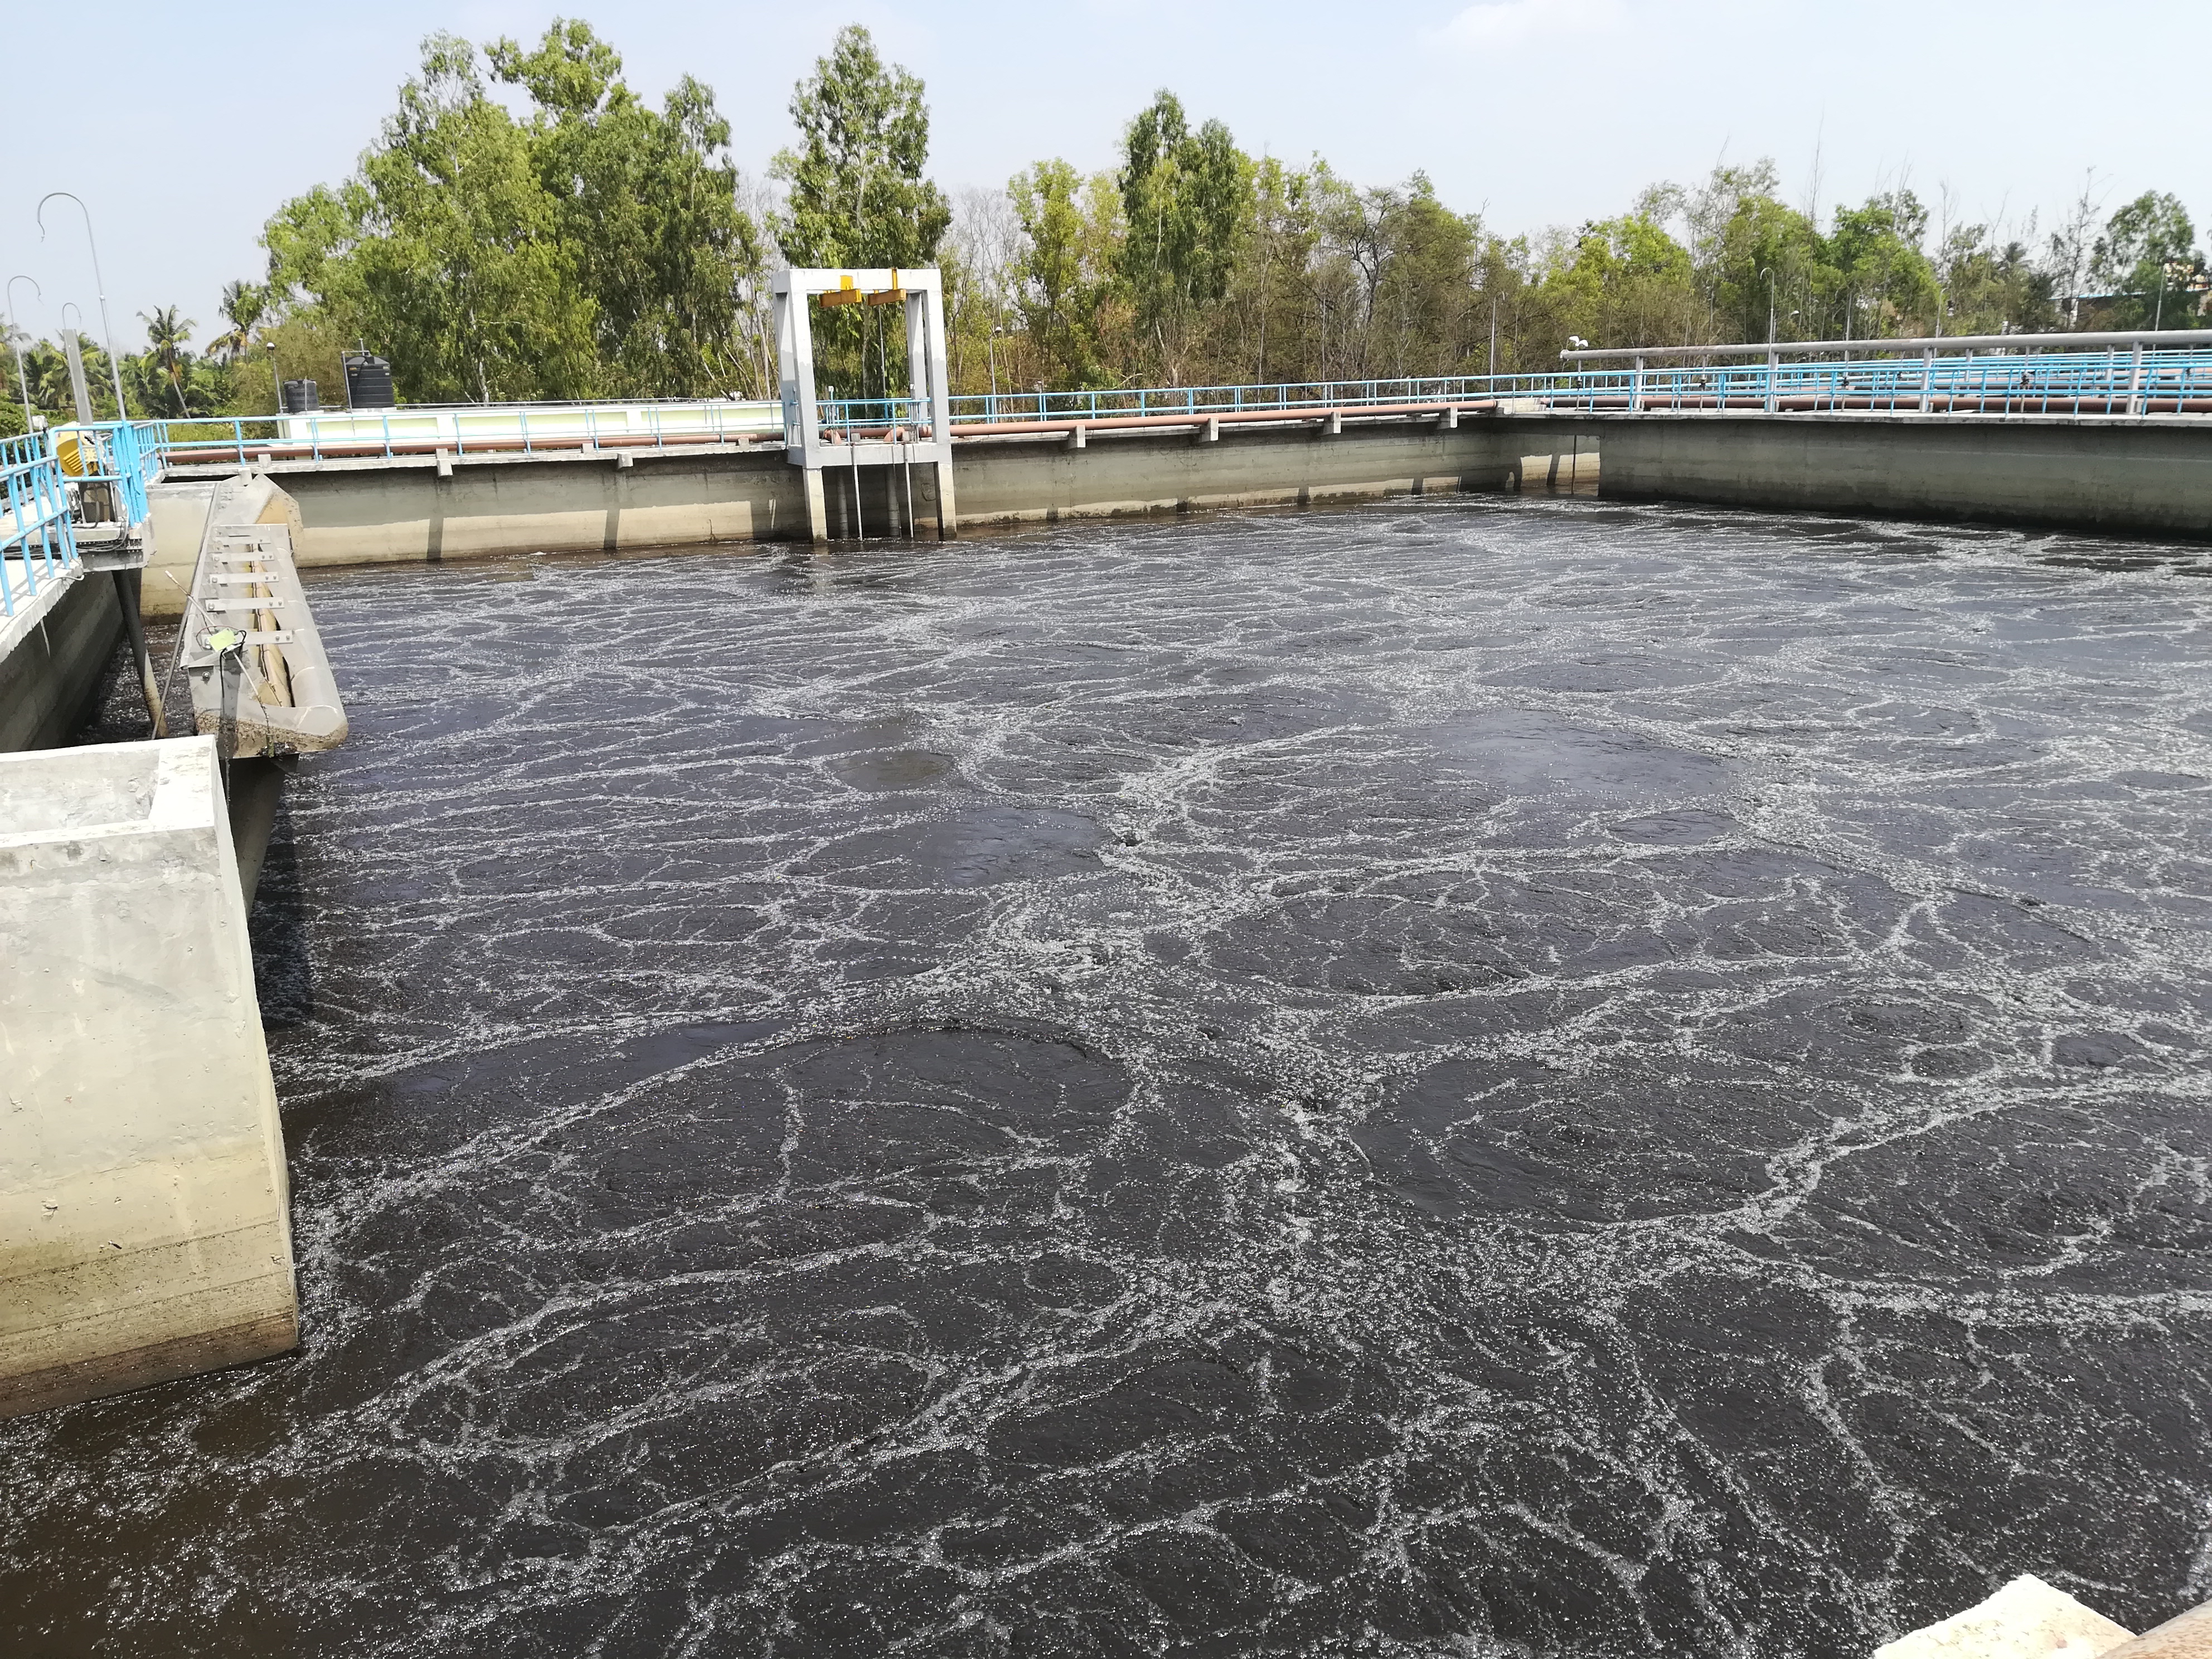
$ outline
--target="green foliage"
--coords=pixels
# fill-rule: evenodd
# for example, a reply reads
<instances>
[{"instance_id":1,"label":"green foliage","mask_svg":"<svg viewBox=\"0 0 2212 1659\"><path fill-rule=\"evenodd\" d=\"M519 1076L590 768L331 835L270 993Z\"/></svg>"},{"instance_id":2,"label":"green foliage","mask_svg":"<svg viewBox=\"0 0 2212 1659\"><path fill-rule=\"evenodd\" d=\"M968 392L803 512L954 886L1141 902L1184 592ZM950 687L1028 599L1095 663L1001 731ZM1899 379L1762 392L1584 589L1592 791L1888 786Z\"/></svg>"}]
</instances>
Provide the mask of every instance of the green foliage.
<instances>
[{"instance_id":1,"label":"green foliage","mask_svg":"<svg viewBox=\"0 0 2212 1659\"><path fill-rule=\"evenodd\" d=\"M1546 275L1545 286L1556 295L1559 316L1571 333L1589 339L1680 343L1701 322L1690 252L1647 213L1635 213L1585 226L1578 233L1565 262Z\"/></svg>"},{"instance_id":2,"label":"green foliage","mask_svg":"<svg viewBox=\"0 0 2212 1659\"><path fill-rule=\"evenodd\" d=\"M755 226L736 206L737 168L726 155L731 129L715 109L711 91L688 75L668 94L659 113L645 106L620 79L621 59L582 22L555 23L532 53L502 39L487 54L501 82L524 86L538 108L528 134L541 185L553 204L557 241L572 254L574 281L591 302L599 388L620 395L652 396L728 386L741 376L744 346L735 337L732 297L740 281L760 269L761 251Z\"/></svg>"},{"instance_id":3,"label":"green foliage","mask_svg":"<svg viewBox=\"0 0 2212 1659\"><path fill-rule=\"evenodd\" d=\"M688 77L653 112L620 80L621 58L582 22L556 21L532 52L502 39L485 56L496 77L526 91L532 107L520 119L488 91L473 46L453 34L434 34L356 176L335 189L322 185L285 204L265 227L271 292L284 304L313 306L340 330L392 358L396 386L410 401L684 394L728 390L743 372L734 288L759 262L756 231L736 204L727 131L708 89Z\"/></svg>"},{"instance_id":4,"label":"green foliage","mask_svg":"<svg viewBox=\"0 0 2212 1659\"><path fill-rule=\"evenodd\" d=\"M1267 155L1255 163L1251 179L1251 203L1243 253L1234 271L1225 306L1237 330L1236 377L1268 383L1276 364L1297 351L1310 272L1320 238L1313 177Z\"/></svg>"},{"instance_id":5,"label":"green foliage","mask_svg":"<svg viewBox=\"0 0 2212 1659\"><path fill-rule=\"evenodd\" d=\"M790 183L788 213L778 237L793 264L814 267L918 268L929 264L951 221L951 210L939 188L924 176L928 143L928 118L921 82L901 67L884 65L866 28L850 25L839 32L830 56L818 60L815 74L795 90L789 111L802 138L799 148L778 154L772 172Z\"/></svg>"},{"instance_id":6,"label":"green foliage","mask_svg":"<svg viewBox=\"0 0 2212 1659\"><path fill-rule=\"evenodd\" d=\"M264 286L235 279L225 285L219 305L228 328L210 344L210 354L227 364L235 363L250 352L261 322L271 311L270 290Z\"/></svg>"},{"instance_id":7,"label":"green foliage","mask_svg":"<svg viewBox=\"0 0 2212 1659\"><path fill-rule=\"evenodd\" d=\"M1250 162L1236 149L1227 127L1211 119L1193 133L1176 95L1164 88L1127 129L1117 185L1127 228L1118 264L1140 331L1150 334L1170 383L1178 377L1184 331L1197 312L1225 296L1250 210Z\"/></svg>"},{"instance_id":8,"label":"green foliage","mask_svg":"<svg viewBox=\"0 0 2212 1659\"><path fill-rule=\"evenodd\" d=\"M1825 253L1842 300L1845 339L1933 332L1941 300L1933 264L1921 250L1928 224L1928 213L1910 191L1901 190L1872 197L1862 208L1838 210L1834 233L1826 240Z\"/></svg>"},{"instance_id":9,"label":"green foliage","mask_svg":"<svg viewBox=\"0 0 2212 1659\"><path fill-rule=\"evenodd\" d=\"M619 54L582 21L556 21L532 46L435 35L355 176L288 201L267 222L268 283L232 283L209 357L191 358L173 313L155 313L152 349L124 366L133 403L162 410L271 407L270 343L287 376L316 378L338 402L340 347L359 342L385 351L409 400L768 392L773 365L760 273L769 241L793 265L943 270L952 383L963 392L1221 381L1332 380L1551 370L1571 336L1605 346L1843 338L2199 322L2212 279L2181 201L2152 191L2119 208L2097 234L2098 207L2088 187L2039 258L2033 222L2017 237L1966 224L1932 233L1928 207L1902 186L1821 215L1785 203L1772 162L1717 167L1701 184L1654 184L1619 216L1509 239L1450 208L1419 172L1399 185L1358 186L1316 156L1302 166L1243 154L1218 120L1195 125L1174 93L1163 89L1123 130L1116 171L1085 177L1063 160L1039 161L997 191L965 191L957 215L927 175L930 118L920 80L883 58L866 28L846 27L790 98L796 138L769 169L788 189L781 204L738 173L710 91L687 76L653 109L623 83ZM865 397L903 380L895 308L834 307L816 318L817 372L826 384ZM27 351L35 400L65 410L68 378L51 345Z\"/></svg>"},{"instance_id":10,"label":"green foliage","mask_svg":"<svg viewBox=\"0 0 2212 1659\"><path fill-rule=\"evenodd\" d=\"M179 307L158 307L152 314L138 313L148 325L149 347L145 365L146 380L173 397L175 407L161 411L182 416L192 412L185 389L185 359L189 357L189 336L196 323L180 317ZM158 406L162 399L151 394L146 399L149 408Z\"/></svg>"},{"instance_id":11,"label":"green foliage","mask_svg":"<svg viewBox=\"0 0 2212 1659\"><path fill-rule=\"evenodd\" d=\"M2115 328L2197 327L2209 276L2204 255L2196 247L2194 225L2180 201L2172 195L2148 191L2115 211L2091 254L2089 277L2093 284L2110 294L2100 325Z\"/></svg>"},{"instance_id":12,"label":"green foliage","mask_svg":"<svg viewBox=\"0 0 2212 1659\"><path fill-rule=\"evenodd\" d=\"M1111 254L1119 239L1118 202L1107 179L1085 182L1065 160L1039 162L1014 179L1008 188L1027 247L1018 265L1019 313L1045 384L1056 387L1079 388L1113 384L1103 377L1099 354L1114 279Z\"/></svg>"},{"instance_id":13,"label":"green foliage","mask_svg":"<svg viewBox=\"0 0 2212 1659\"><path fill-rule=\"evenodd\" d=\"M277 407L276 379L315 380L324 404L343 406L342 354L350 341L337 322L318 307L307 305L258 328L252 349L236 360L229 368L233 391L228 413L265 416Z\"/></svg>"},{"instance_id":14,"label":"green foliage","mask_svg":"<svg viewBox=\"0 0 2212 1659\"><path fill-rule=\"evenodd\" d=\"M195 355L188 345L192 322L171 306L141 315L148 324L149 343L146 351L122 356L118 367L131 418L166 418L228 412L237 392L229 368L212 357ZM58 423L76 419L76 410L64 349L56 341L17 339L33 410ZM94 419L115 419L113 382L106 351L90 338L81 337L79 343ZM13 352L4 364L6 403L21 415Z\"/></svg>"},{"instance_id":15,"label":"green foliage","mask_svg":"<svg viewBox=\"0 0 2212 1659\"><path fill-rule=\"evenodd\" d=\"M2057 303L2055 273L2035 264L2023 242L2015 239L2000 246L1990 240L1988 227L1972 224L1952 231L1936 256L1946 308L1942 331L1948 334L1990 334L2013 331L2056 331L2065 326Z\"/></svg>"},{"instance_id":16,"label":"green foliage","mask_svg":"<svg viewBox=\"0 0 2212 1659\"><path fill-rule=\"evenodd\" d=\"M802 143L775 157L771 173L790 185L787 210L777 237L793 264L811 267L921 268L931 264L951 221L951 209L939 189L925 177L929 127L921 82L901 67L884 65L866 29L855 25L840 30L830 52L795 90L789 109ZM834 383L867 394L891 384L892 331L887 313L842 309L820 314L814 331L818 368Z\"/></svg>"},{"instance_id":17,"label":"green foliage","mask_svg":"<svg viewBox=\"0 0 2212 1659\"><path fill-rule=\"evenodd\" d=\"M1837 275L1828 258L1826 245L1812 219L1764 192L1739 196L1712 245L1711 294L1720 327L1726 335L1741 341L1798 340L1817 337L1826 324L1826 307L1837 286Z\"/></svg>"}]
</instances>

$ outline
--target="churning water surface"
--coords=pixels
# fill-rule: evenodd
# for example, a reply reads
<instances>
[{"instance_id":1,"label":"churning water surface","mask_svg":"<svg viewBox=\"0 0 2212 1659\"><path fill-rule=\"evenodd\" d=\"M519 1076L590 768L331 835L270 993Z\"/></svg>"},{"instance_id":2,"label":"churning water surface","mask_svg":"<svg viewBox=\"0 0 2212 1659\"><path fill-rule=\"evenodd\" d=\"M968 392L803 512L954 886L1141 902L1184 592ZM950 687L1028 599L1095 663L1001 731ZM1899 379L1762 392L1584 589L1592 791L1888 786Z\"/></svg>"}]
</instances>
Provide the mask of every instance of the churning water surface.
<instances>
[{"instance_id":1,"label":"churning water surface","mask_svg":"<svg viewBox=\"0 0 2212 1659\"><path fill-rule=\"evenodd\" d=\"M2212 1593L2208 907L2212 902L2212 586L2197 553L1996 532L1505 499L1051 530L959 544L344 573L311 590L355 717L350 746L301 770L255 921L290 1152L306 1340L296 1357L0 1425L0 1622L13 1652L252 1655L1854 1655L2032 1570L2138 1628Z\"/></svg>"}]
</instances>

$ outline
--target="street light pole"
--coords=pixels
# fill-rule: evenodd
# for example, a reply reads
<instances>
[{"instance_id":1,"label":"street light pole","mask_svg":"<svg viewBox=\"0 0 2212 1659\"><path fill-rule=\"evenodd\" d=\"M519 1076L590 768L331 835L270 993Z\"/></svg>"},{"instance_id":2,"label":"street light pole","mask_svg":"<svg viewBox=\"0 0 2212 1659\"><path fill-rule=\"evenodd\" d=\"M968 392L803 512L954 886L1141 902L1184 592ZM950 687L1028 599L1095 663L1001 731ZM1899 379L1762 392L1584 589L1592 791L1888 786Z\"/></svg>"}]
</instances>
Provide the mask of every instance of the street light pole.
<instances>
[{"instance_id":1,"label":"street light pole","mask_svg":"<svg viewBox=\"0 0 2212 1659\"><path fill-rule=\"evenodd\" d=\"M15 322L18 315L12 299L13 283L18 281L30 281L42 302L42 290L33 278L20 274L9 278L6 287L8 297L7 319L10 348L15 356L27 434L32 430L33 411L28 392L21 345L15 339Z\"/></svg>"},{"instance_id":2,"label":"street light pole","mask_svg":"<svg viewBox=\"0 0 2212 1659\"><path fill-rule=\"evenodd\" d=\"M272 383L275 392L276 412L280 416L285 413L282 382L276 354L277 348L274 339L265 339L264 343L268 352L272 371Z\"/></svg>"},{"instance_id":3,"label":"street light pole","mask_svg":"<svg viewBox=\"0 0 2212 1659\"><path fill-rule=\"evenodd\" d=\"M69 191L51 191L40 201L36 216L44 238L43 211L46 204L57 198L66 198L78 205L85 224L91 254L103 325L103 333L117 404L117 421L129 420L119 371L119 360L115 350L96 247L88 210L80 198Z\"/></svg>"},{"instance_id":4,"label":"street light pole","mask_svg":"<svg viewBox=\"0 0 2212 1659\"><path fill-rule=\"evenodd\" d=\"M1777 307L1775 278L1771 268L1762 268L1760 274L1766 280L1770 293L1770 329L1768 344L1774 344L1777 340Z\"/></svg>"}]
</instances>

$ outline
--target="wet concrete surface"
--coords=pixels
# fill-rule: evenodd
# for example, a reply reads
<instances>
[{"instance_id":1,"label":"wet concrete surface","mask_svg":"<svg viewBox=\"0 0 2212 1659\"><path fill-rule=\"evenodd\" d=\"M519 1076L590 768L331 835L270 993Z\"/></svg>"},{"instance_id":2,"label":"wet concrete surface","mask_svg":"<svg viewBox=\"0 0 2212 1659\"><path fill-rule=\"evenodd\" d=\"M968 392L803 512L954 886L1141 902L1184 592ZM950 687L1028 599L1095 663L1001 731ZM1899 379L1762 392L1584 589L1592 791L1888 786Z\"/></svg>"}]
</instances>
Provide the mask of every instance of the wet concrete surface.
<instances>
[{"instance_id":1,"label":"wet concrete surface","mask_svg":"<svg viewBox=\"0 0 2212 1659\"><path fill-rule=\"evenodd\" d=\"M307 1340L295 1358L0 1425L0 1645L28 1654L1855 1655L2032 1571L2139 1628L2212 1593L2208 915L2212 915L2212 589L2202 554L2154 545L1561 501L1493 501L1052 530L951 545L364 571L313 584L355 735L295 779L254 923L290 1150Z\"/></svg>"}]
</instances>

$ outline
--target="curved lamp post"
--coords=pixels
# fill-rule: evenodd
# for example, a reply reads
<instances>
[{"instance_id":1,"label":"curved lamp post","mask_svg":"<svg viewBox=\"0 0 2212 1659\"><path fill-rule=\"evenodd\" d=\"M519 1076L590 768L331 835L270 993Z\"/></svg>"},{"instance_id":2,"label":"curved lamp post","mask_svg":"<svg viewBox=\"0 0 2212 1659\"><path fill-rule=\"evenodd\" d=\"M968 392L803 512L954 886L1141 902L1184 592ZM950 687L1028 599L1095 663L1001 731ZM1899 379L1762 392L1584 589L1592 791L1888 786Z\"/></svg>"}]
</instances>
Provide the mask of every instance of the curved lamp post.
<instances>
[{"instance_id":1,"label":"curved lamp post","mask_svg":"<svg viewBox=\"0 0 2212 1659\"><path fill-rule=\"evenodd\" d=\"M103 325L103 337L109 362L112 381L117 401L117 420L129 420L119 371L119 361L113 344L104 289L88 209L73 192L57 190L40 198L36 216L44 238L43 210L46 204L58 198L69 199L78 206L82 216L90 249Z\"/></svg>"},{"instance_id":2,"label":"curved lamp post","mask_svg":"<svg viewBox=\"0 0 2212 1659\"><path fill-rule=\"evenodd\" d=\"M155 738L166 738L168 735L161 692L146 645L139 607L138 571L118 567L112 573L122 612L140 675L142 690ZM82 216L91 252L112 381L117 401L117 422L129 421L119 369L119 359L114 349L104 288L88 209L72 191L50 191L39 204L37 216L44 239L43 209L52 200L63 197L76 204Z\"/></svg>"},{"instance_id":3,"label":"curved lamp post","mask_svg":"<svg viewBox=\"0 0 2212 1659\"><path fill-rule=\"evenodd\" d=\"M44 294L34 278L20 274L9 278L5 288L8 295L7 322L9 332L9 343L15 359L27 432L30 432L33 414L21 347L12 337L18 314L12 298L13 284L19 281L30 281L41 302Z\"/></svg>"}]
</instances>

